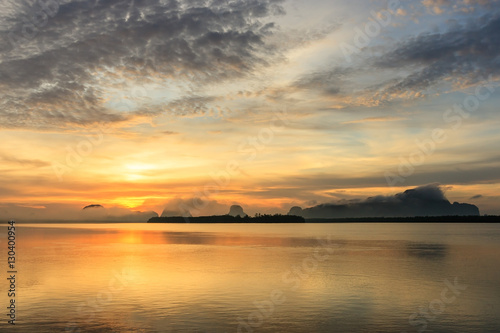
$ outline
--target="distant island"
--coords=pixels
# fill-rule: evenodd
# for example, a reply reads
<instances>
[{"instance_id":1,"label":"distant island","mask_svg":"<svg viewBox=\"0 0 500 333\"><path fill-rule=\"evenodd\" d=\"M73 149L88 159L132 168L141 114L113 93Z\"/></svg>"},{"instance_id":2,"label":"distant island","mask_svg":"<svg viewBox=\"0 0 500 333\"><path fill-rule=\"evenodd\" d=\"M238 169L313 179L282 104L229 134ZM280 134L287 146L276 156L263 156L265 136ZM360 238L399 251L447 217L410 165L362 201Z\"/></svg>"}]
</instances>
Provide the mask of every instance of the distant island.
<instances>
[{"instance_id":1,"label":"distant island","mask_svg":"<svg viewBox=\"0 0 500 333\"><path fill-rule=\"evenodd\" d=\"M273 215L261 215L257 214L254 218L247 215L243 217L238 216L224 215L189 217L176 216L164 217L153 217L148 220L148 223L241 223L333 223L370 223L374 222L381 223L413 223L417 222L426 223L430 223L491 222L500 222L500 216L489 215L479 216L475 215L465 216L456 215L452 216L425 216L403 217L364 217L342 218L314 218L306 219L300 216L294 215L283 215L279 214Z\"/></svg>"},{"instance_id":2,"label":"distant island","mask_svg":"<svg viewBox=\"0 0 500 333\"><path fill-rule=\"evenodd\" d=\"M500 222L500 216L490 215L484 215L480 216L476 215L449 215L447 216L422 216L400 217L368 217L334 218L310 218L306 219L306 222L311 223L367 223L371 222L388 223L413 223L417 222L428 223L447 223L492 222Z\"/></svg>"},{"instance_id":3,"label":"distant island","mask_svg":"<svg viewBox=\"0 0 500 333\"><path fill-rule=\"evenodd\" d=\"M306 221L303 217L294 215L283 215L279 214L271 215L264 214L264 215L257 214L254 218L247 215L243 217L239 215L234 216L227 214L229 215L197 216L199 217L168 216L153 217L148 220L148 223L185 223L188 221L191 223L305 223Z\"/></svg>"},{"instance_id":4,"label":"distant island","mask_svg":"<svg viewBox=\"0 0 500 333\"><path fill-rule=\"evenodd\" d=\"M453 216L480 216L480 212L478 207L472 204L455 202L451 203L446 197L444 192L438 184L429 184L411 189L392 195L385 196L381 195L367 198L362 200L347 200L339 202L329 203L324 203L303 209L299 206L292 206L287 214L302 216L306 219L337 219L342 220L356 218L395 218L421 216L444 216L448 217Z\"/></svg>"},{"instance_id":5,"label":"distant island","mask_svg":"<svg viewBox=\"0 0 500 333\"><path fill-rule=\"evenodd\" d=\"M279 214L267 215L256 214L253 218L247 215L242 207L236 203L231 206L228 213L223 215L216 215L192 217L190 211L181 211L173 207L165 208L161 215L149 218L148 223L306 223L405 223L426 222L430 223L463 222L500 222L500 217L491 215L481 215L477 206L468 203L450 202L445 196L443 191L438 184L428 184L391 195L370 197L364 200L352 200L333 203L318 204L304 209L298 206L292 206L286 215Z\"/></svg>"}]
</instances>

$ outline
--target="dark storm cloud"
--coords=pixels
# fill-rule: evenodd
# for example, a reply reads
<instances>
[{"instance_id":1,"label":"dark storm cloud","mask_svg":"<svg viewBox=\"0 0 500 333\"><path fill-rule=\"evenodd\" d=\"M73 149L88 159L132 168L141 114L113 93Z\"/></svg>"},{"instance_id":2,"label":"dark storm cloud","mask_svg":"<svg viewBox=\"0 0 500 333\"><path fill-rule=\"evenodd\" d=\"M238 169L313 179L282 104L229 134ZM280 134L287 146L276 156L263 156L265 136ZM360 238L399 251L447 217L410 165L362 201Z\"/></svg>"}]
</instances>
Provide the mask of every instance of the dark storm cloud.
<instances>
[{"instance_id":1,"label":"dark storm cloud","mask_svg":"<svg viewBox=\"0 0 500 333\"><path fill-rule=\"evenodd\" d=\"M66 123L86 124L98 121L125 121L131 114L115 114L103 106L102 86L109 85L113 77L146 81L150 77L183 79L196 84L224 80L248 74L257 66L266 66L268 56L276 52L265 43L265 38L273 29L273 24L263 22L263 18L283 13L279 0L226 1L102 1L59 2L53 1L36 1L32 6L26 2L4 3L0 35L0 85L2 92L0 119L2 126L10 127L62 125ZM56 4L52 11L43 9L42 3ZM25 28L29 22L38 23L33 31Z\"/></svg>"},{"instance_id":2,"label":"dark storm cloud","mask_svg":"<svg viewBox=\"0 0 500 333\"><path fill-rule=\"evenodd\" d=\"M391 196L379 196L371 197L361 201L351 200L346 202L323 204L301 210L298 206L291 209L290 214L298 214L306 218L333 218L356 217L395 217L418 216L436 216L459 215L479 215L479 211L477 207L471 204L451 203L447 200L443 192L437 184L430 184L401 192Z\"/></svg>"},{"instance_id":3,"label":"dark storm cloud","mask_svg":"<svg viewBox=\"0 0 500 333\"><path fill-rule=\"evenodd\" d=\"M387 92L421 91L448 77L469 81L473 83L485 78L490 74L500 74L500 61L498 57L500 50L500 37L498 33L500 29L500 15L483 17L464 27L443 33L426 33L409 39L398 44L395 49L385 54L374 62L378 68L419 68L410 75L387 88Z\"/></svg>"}]
</instances>

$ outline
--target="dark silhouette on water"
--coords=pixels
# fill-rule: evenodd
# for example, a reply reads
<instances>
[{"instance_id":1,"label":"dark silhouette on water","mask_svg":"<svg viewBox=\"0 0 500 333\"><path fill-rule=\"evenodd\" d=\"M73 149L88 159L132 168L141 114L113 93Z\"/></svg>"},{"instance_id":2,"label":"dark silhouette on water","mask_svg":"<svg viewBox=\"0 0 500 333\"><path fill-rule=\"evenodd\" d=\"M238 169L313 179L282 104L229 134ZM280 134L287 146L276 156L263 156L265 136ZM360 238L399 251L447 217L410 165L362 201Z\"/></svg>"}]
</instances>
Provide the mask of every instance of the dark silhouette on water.
<instances>
[{"instance_id":1,"label":"dark silhouette on water","mask_svg":"<svg viewBox=\"0 0 500 333\"><path fill-rule=\"evenodd\" d=\"M239 205L232 205L228 214L229 215L236 217L237 216L243 217L248 216L243 210L243 208Z\"/></svg>"},{"instance_id":2,"label":"dark silhouette on water","mask_svg":"<svg viewBox=\"0 0 500 333\"><path fill-rule=\"evenodd\" d=\"M244 218L239 215L235 216L227 215L202 216L196 217L185 217L179 216L163 217L153 217L148 220L148 223L183 223L187 222L194 223L304 223L305 219L302 216L286 215L277 214L273 215L262 215L258 214L254 217L249 217L247 214Z\"/></svg>"},{"instance_id":3,"label":"dark silhouette on water","mask_svg":"<svg viewBox=\"0 0 500 333\"><path fill-rule=\"evenodd\" d=\"M363 200L354 200L342 201L335 203L327 203L303 209L297 206L292 207L288 214L302 216L307 219L324 218L353 218L380 217L384 218L391 217L436 216L456 216L460 215L467 216L480 216L478 207L474 205L466 203L451 202L446 198L442 189L435 183L410 189L394 195L384 196L381 195L367 198Z\"/></svg>"},{"instance_id":4,"label":"dark silhouette on water","mask_svg":"<svg viewBox=\"0 0 500 333\"><path fill-rule=\"evenodd\" d=\"M279 214L273 215L258 215L255 217L249 217L248 215L244 217L227 215L222 215L191 217L174 216L166 217L153 217L148 220L148 223L241 223L333 223L423 223L451 223L490 222L496 223L500 220L500 216L493 215L475 216L477 215L467 216L425 216L403 217L371 217L349 218L320 218L304 219L303 217L294 215L283 215Z\"/></svg>"},{"instance_id":5,"label":"dark silhouette on water","mask_svg":"<svg viewBox=\"0 0 500 333\"><path fill-rule=\"evenodd\" d=\"M492 215L482 215L484 216L470 215L466 216L460 215L454 215L452 216L422 216L400 217L363 217L341 218L306 218L306 221L310 223L352 223L357 222L361 223L376 222L390 223L388 222L400 223L431 222L443 223L452 222L456 223L475 222L496 222L500 221L500 216Z\"/></svg>"},{"instance_id":6,"label":"dark silhouette on water","mask_svg":"<svg viewBox=\"0 0 500 333\"><path fill-rule=\"evenodd\" d=\"M88 205L82 208L82 210L93 208L105 208L102 205L98 204L90 204L92 205Z\"/></svg>"}]
</instances>

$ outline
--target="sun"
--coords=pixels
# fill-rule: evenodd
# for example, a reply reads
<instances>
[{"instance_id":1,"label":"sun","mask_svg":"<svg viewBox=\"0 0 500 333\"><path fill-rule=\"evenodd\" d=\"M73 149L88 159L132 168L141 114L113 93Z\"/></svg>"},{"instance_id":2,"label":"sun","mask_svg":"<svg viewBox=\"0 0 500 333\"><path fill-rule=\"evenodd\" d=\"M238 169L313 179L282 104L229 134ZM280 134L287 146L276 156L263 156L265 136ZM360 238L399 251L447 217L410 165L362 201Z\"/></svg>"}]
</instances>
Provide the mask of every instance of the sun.
<instances>
[{"instance_id":1,"label":"sun","mask_svg":"<svg viewBox=\"0 0 500 333\"><path fill-rule=\"evenodd\" d=\"M151 164L141 163L129 163L125 165L123 174L124 174L127 181L135 181L140 180L146 178L147 174L148 171L156 169L156 166Z\"/></svg>"},{"instance_id":2,"label":"sun","mask_svg":"<svg viewBox=\"0 0 500 333\"><path fill-rule=\"evenodd\" d=\"M140 206L144 203L144 198L134 198L130 197L132 198L120 198L114 201L113 203L117 205L131 209L132 209L136 208Z\"/></svg>"}]
</instances>

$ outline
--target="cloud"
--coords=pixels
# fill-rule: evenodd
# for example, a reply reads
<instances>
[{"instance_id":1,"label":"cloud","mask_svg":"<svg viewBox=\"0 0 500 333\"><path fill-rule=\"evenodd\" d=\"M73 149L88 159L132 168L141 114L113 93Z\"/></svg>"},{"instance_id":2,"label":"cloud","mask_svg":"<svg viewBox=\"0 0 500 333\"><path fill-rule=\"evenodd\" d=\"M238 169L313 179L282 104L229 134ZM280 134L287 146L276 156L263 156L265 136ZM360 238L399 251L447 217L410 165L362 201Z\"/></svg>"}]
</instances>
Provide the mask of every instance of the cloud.
<instances>
[{"instance_id":1,"label":"cloud","mask_svg":"<svg viewBox=\"0 0 500 333\"><path fill-rule=\"evenodd\" d=\"M436 14L442 14L444 11L443 7L451 7L451 3L450 0L422 0L422 4L426 7L432 12Z\"/></svg>"},{"instance_id":2,"label":"cloud","mask_svg":"<svg viewBox=\"0 0 500 333\"><path fill-rule=\"evenodd\" d=\"M475 11L477 6L488 8L491 8L496 0L459 0L455 1L447 0L423 0L422 3L427 9L432 14L440 15L448 11L462 12L466 13Z\"/></svg>"},{"instance_id":3,"label":"cloud","mask_svg":"<svg viewBox=\"0 0 500 333\"><path fill-rule=\"evenodd\" d=\"M344 122L342 123L345 124L365 123L375 122L379 122L398 121L403 119L405 118L400 117L382 116L380 117L369 117L361 119Z\"/></svg>"},{"instance_id":4,"label":"cloud","mask_svg":"<svg viewBox=\"0 0 500 333\"><path fill-rule=\"evenodd\" d=\"M334 218L357 217L395 217L418 216L436 216L459 215L479 215L479 210L475 205L454 202L453 204L448 201L439 185L435 184L430 184L412 189L390 196L384 196L380 195L362 200L352 200L344 202L323 204L301 210L300 207L292 207L289 214L301 215L306 218Z\"/></svg>"},{"instance_id":5,"label":"cloud","mask_svg":"<svg viewBox=\"0 0 500 333\"><path fill-rule=\"evenodd\" d=\"M357 175L345 175L338 173L293 174L274 179L255 180L254 187L260 190L253 195L259 195L264 198L269 198L279 196L286 196L293 192L295 197L305 201L309 199L311 194L320 190L331 190L351 188L384 187L388 186L386 180L383 176L383 171L377 172ZM500 179L498 172L498 165L478 166L460 169L452 168L448 165L433 164L426 167L424 166L414 174L405 179L405 186L417 186L431 182L440 182L447 184L463 185L497 183ZM313 199L319 199L318 196Z\"/></svg>"},{"instance_id":6,"label":"cloud","mask_svg":"<svg viewBox=\"0 0 500 333\"><path fill-rule=\"evenodd\" d=\"M3 127L56 128L69 124L86 125L99 121L112 122L125 121L137 115L132 112L120 112L106 106L105 94L108 89L147 82L156 82L161 85L168 77L186 81L193 85L217 82L247 75L260 66L268 66L270 57L277 52L266 43L266 37L272 34L275 25L266 18L284 13L279 0L233 1L229 3L216 0L183 2L171 1L140 1L128 2L112 0L108 1L62 1L52 17L36 3L31 6L26 2L18 3L10 2L2 6L3 25L0 34L0 86L2 90L0 98L0 122ZM47 19L39 24L32 36L27 36L24 24L34 14L45 15Z\"/></svg>"},{"instance_id":7,"label":"cloud","mask_svg":"<svg viewBox=\"0 0 500 333\"><path fill-rule=\"evenodd\" d=\"M195 197L189 198L184 198L179 197L168 200L164 205L164 208L160 216L197 216L220 215L227 214L228 209L228 205L223 204L213 199Z\"/></svg>"},{"instance_id":8,"label":"cloud","mask_svg":"<svg viewBox=\"0 0 500 333\"><path fill-rule=\"evenodd\" d=\"M0 154L0 160L7 163L15 165L20 165L24 167L38 168L50 166L51 164L48 162L36 159L28 159L18 158L14 156L5 154Z\"/></svg>"},{"instance_id":9,"label":"cloud","mask_svg":"<svg viewBox=\"0 0 500 333\"><path fill-rule=\"evenodd\" d=\"M292 84L292 87L298 89L311 90L324 95L328 96L337 95L341 92L341 88L345 82L345 77L354 70L339 67L335 67L335 68L327 70L310 73L306 74L302 76Z\"/></svg>"},{"instance_id":10,"label":"cloud","mask_svg":"<svg viewBox=\"0 0 500 333\"><path fill-rule=\"evenodd\" d=\"M173 131L162 131L161 133L165 135L174 135L179 134L179 132Z\"/></svg>"},{"instance_id":11,"label":"cloud","mask_svg":"<svg viewBox=\"0 0 500 333\"><path fill-rule=\"evenodd\" d=\"M480 195L475 195L470 198L472 200L476 199L480 199L483 198L483 195L479 194Z\"/></svg>"},{"instance_id":12,"label":"cloud","mask_svg":"<svg viewBox=\"0 0 500 333\"><path fill-rule=\"evenodd\" d=\"M395 48L375 60L375 65L379 68L418 68L409 75L384 88L381 94L398 94L408 92L422 92L434 85L449 79L466 81L473 83L487 78L490 73L494 76L500 74L500 64L497 56L500 51L500 38L498 34L500 27L500 15L491 16L485 16L466 26L443 33L428 33L413 37L397 44Z\"/></svg>"},{"instance_id":13,"label":"cloud","mask_svg":"<svg viewBox=\"0 0 500 333\"><path fill-rule=\"evenodd\" d=\"M152 114L152 115L165 112L170 115L183 116L191 116L213 114L219 112L213 108L208 105L217 99L215 97L207 96L201 96L193 95L191 96L185 96L181 98L172 101L163 105L150 107L149 110L145 109L140 110L139 113Z\"/></svg>"},{"instance_id":14,"label":"cloud","mask_svg":"<svg viewBox=\"0 0 500 333\"><path fill-rule=\"evenodd\" d=\"M467 21L449 20L448 30L441 32L426 32L405 38L393 44L386 41L381 45L366 46L360 50L358 62L355 66L347 67L336 64L332 67L303 74L289 86L288 93L300 90L318 94L323 98L323 106L335 105L337 109L364 107L375 107L387 104L391 101L402 101L415 99L430 95L476 85L489 79L496 80L500 74L500 63L497 55L500 53L500 38L497 33L500 29L500 12L492 7L488 14L472 18ZM485 13L489 5L478 2L476 6L482 6ZM368 73L371 77L382 78L374 85L372 78L367 78ZM446 3L437 0L438 7Z\"/></svg>"}]
</instances>

